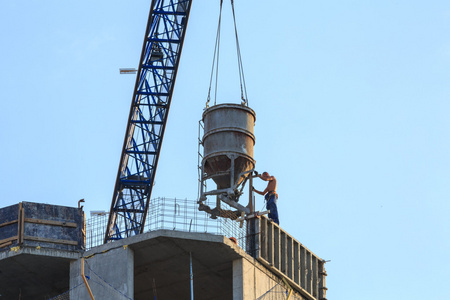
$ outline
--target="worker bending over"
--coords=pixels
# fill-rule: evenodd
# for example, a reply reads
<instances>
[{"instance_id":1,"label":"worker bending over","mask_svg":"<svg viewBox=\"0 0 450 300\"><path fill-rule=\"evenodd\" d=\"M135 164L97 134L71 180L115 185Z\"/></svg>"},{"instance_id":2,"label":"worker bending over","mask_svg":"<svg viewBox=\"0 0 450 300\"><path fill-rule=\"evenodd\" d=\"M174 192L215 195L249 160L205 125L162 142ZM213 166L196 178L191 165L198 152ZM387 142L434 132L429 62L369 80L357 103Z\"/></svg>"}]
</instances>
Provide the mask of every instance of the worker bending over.
<instances>
[{"instance_id":1,"label":"worker bending over","mask_svg":"<svg viewBox=\"0 0 450 300\"><path fill-rule=\"evenodd\" d=\"M265 196L265 200L267 201L266 206L267 209L270 210L269 217L271 220L279 225L279 222L277 208L277 202L278 196L276 192L277 184L276 178L274 176L270 176L266 171L261 174L256 173L256 176L260 178L265 181L269 181L266 188L263 192L256 190L253 186L252 190L261 195Z\"/></svg>"}]
</instances>

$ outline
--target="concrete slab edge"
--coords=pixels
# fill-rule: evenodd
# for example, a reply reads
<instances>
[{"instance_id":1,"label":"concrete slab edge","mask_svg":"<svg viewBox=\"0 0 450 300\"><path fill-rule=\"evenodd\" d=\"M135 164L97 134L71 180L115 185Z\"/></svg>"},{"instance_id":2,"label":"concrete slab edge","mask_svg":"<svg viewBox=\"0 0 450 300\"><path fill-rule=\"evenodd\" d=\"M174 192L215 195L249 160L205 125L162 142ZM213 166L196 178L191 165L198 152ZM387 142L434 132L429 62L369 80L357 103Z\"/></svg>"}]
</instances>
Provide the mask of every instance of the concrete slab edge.
<instances>
[{"instance_id":1,"label":"concrete slab edge","mask_svg":"<svg viewBox=\"0 0 450 300\"><path fill-rule=\"evenodd\" d=\"M9 258L20 255L33 255L51 257L68 259L72 260L76 260L81 257L82 253L77 251L70 251L55 249L44 248L32 247L13 247L10 251L6 251L0 252L0 260Z\"/></svg>"}]
</instances>

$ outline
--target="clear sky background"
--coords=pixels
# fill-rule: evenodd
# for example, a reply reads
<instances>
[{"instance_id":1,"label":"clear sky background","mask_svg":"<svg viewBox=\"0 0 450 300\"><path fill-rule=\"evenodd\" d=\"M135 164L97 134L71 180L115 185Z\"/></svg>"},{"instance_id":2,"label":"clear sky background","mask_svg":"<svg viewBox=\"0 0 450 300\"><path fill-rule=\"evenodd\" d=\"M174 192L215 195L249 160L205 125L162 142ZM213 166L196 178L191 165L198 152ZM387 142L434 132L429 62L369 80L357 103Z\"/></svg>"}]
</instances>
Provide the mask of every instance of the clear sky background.
<instances>
[{"instance_id":1,"label":"clear sky background","mask_svg":"<svg viewBox=\"0 0 450 300\"><path fill-rule=\"evenodd\" d=\"M275 175L278 180L279 210L282 227L319 256L327 260L328 299L338 300L359 299L449 299L450 254L450 157L450 1L384 0L296 1L235 0L238 27L250 106L257 113L255 156L257 169ZM2 1L0 8L0 203L2 207L24 201L76 206L79 199L86 198L85 210L109 210L135 81L135 75L119 75L119 67L137 67L151 0L117 1L33 1ZM198 124L206 102L218 14L218 0L194 0L152 197L197 199L197 152ZM229 1L225 1L218 103L239 103L240 94ZM255 181L256 188L264 189L264 181ZM257 197L257 206L263 208L263 197Z\"/></svg>"}]
</instances>

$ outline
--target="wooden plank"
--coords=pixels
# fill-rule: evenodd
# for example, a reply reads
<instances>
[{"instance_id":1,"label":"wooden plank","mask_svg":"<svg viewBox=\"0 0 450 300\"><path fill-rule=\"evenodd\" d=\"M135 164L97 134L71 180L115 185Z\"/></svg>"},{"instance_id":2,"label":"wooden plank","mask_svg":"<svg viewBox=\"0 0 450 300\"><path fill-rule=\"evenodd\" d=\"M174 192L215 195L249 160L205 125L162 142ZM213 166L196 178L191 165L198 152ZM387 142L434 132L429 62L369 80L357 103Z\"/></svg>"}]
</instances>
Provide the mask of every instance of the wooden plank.
<instances>
[{"instance_id":1,"label":"wooden plank","mask_svg":"<svg viewBox=\"0 0 450 300\"><path fill-rule=\"evenodd\" d=\"M316 257L314 256L312 256L312 295L316 298L318 298L319 291L318 280L318 261Z\"/></svg>"},{"instance_id":2,"label":"wooden plank","mask_svg":"<svg viewBox=\"0 0 450 300\"><path fill-rule=\"evenodd\" d=\"M305 289L306 289L306 273L307 275L306 266L306 251L304 247L300 245L300 286Z\"/></svg>"},{"instance_id":3,"label":"wooden plank","mask_svg":"<svg viewBox=\"0 0 450 300\"><path fill-rule=\"evenodd\" d=\"M299 253L300 249L299 250L300 246L294 239L293 242L293 247L294 245L293 254L293 265L294 263L293 276L294 282L299 285L300 285L300 257Z\"/></svg>"},{"instance_id":4,"label":"wooden plank","mask_svg":"<svg viewBox=\"0 0 450 300\"><path fill-rule=\"evenodd\" d=\"M267 241L268 249L267 255L268 253L267 261L271 264L273 265L274 263L274 227L266 218L265 220L268 231L268 237Z\"/></svg>"},{"instance_id":5,"label":"wooden plank","mask_svg":"<svg viewBox=\"0 0 450 300\"><path fill-rule=\"evenodd\" d=\"M86 223L85 214L83 210L81 211L82 213L83 218L82 231L82 237L83 235L82 244L83 242L82 247L85 251L86 249Z\"/></svg>"},{"instance_id":6,"label":"wooden plank","mask_svg":"<svg viewBox=\"0 0 450 300\"><path fill-rule=\"evenodd\" d=\"M306 268L307 272L306 277L306 288L305 288L308 293L312 294L312 261L311 252L307 251L306 252Z\"/></svg>"},{"instance_id":7,"label":"wooden plank","mask_svg":"<svg viewBox=\"0 0 450 300\"><path fill-rule=\"evenodd\" d=\"M12 244L13 242L14 241L10 241L5 243L0 243L0 248L3 248L8 246Z\"/></svg>"},{"instance_id":8,"label":"wooden plank","mask_svg":"<svg viewBox=\"0 0 450 300\"><path fill-rule=\"evenodd\" d=\"M261 230L260 231L260 253L261 257L268 261L268 244L267 227L267 223L265 219L266 218L259 218L258 221L259 221Z\"/></svg>"},{"instance_id":9,"label":"wooden plank","mask_svg":"<svg viewBox=\"0 0 450 300\"><path fill-rule=\"evenodd\" d=\"M318 264L319 272L319 300L326 300L326 290L327 292L326 283L326 278L327 274L324 266L325 262L323 261L319 261L319 266Z\"/></svg>"},{"instance_id":10,"label":"wooden plank","mask_svg":"<svg viewBox=\"0 0 450 300\"><path fill-rule=\"evenodd\" d=\"M18 224L18 244L21 245L23 244L24 228L24 214L23 203L21 202L19 203Z\"/></svg>"},{"instance_id":11,"label":"wooden plank","mask_svg":"<svg viewBox=\"0 0 450 300\"><path fill-rule=\"evenodd\" d=\"M273 266L278 269L280 270L280 231L279 227L275 226L274 223L271 223L271 227L273 228L273 247L274 261Z\"/></svg>"},{"instance_id":12,"label":"wooden plank","mask_svg":"<svg viewBox=\"0 0 450 300\"><path fill-rule=\"evenodd\" d=\"M11 221L0 224L0 228L6 226L17 223L18 221L19 220L15 220Z\"/></svg>"},{"instance_id":13,"label":"wooden plank","mask_svg":"<svg viewBox=\"0 0 450 300\"><path fill-rule=\"evenodd\" d=\"M53 239L38 237L29 236L25 236L24 239L27 240L42 242L45 242L59 244L65 244L77 246L78 244L78 242L76 241L64 240L57 239Z\"/></svg>"},{"instance_id":14,"label":"wooden plank","mask_svg":"<svg viewBox=\"0 0 450 300\"><path fill-rule=\"evenodd\" d=\"M29 218L25 218L24 221L27 223L32 223L46 225L59 226L66 227L77 228L77 223L71 222L54 221L50 220L46 220Z\"/></svg>"},{"instance_id":15,"label":"wooden plank","mask_svg":"<svg viewBox=\"0 0 450 300\"><path fill-rule=\"evenodd\" d=\"M286 261L287 267L287 274L289 278L294 279L293 272L293 264L294 260L293 253L293 241L291 237L289 235L287 238L287 257Z\"/></svg>"},{"instance_id":16,"label":"wooden plank","mask_svg":"<svg viewBox=\"0 0 450 300\"><path fill-rule=\"evenodd\" d=\"M261 223L260 225L261 221L260 218L255 218L255 226L256 230L255 237L255 256L253 257L257 258L261 256Z\"/></svg>"},{"instance_id":17,"label":"wooden plank","mask_svg":"<svg viewBox=\"0 0 450 300\"><path fill-rule=\"evenodd\" d=\"M286 275L287 275L287 249L286 234L284 231L280 230L280 271Z\"/></svg>"},{"instance_id":18,"label":"wooden plank","mask_svg":"<svg viewBox=\"0 0 450 300\"><path fill-rule=\"evenodd\" d=\"M18 238L17 234L16 236L11 237L1 240L0 239L0 244L2 245L11 241L11 242L18 239Z\"/></svg>"}]
</instances>

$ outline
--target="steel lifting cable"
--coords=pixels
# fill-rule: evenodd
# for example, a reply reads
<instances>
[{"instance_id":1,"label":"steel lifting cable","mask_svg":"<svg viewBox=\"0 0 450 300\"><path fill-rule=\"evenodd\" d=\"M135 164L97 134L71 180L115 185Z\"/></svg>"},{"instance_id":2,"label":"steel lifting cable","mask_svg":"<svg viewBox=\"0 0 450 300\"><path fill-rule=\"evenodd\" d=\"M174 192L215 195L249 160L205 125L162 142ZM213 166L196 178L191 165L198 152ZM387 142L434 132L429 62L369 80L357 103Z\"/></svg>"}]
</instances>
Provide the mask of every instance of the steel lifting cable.
<instances>
[{"instance_id":1,"label":"steel lifting cable","mask_svg":"<svg viewBox=\"0 0 450 300\"><path fill-rule=\"evenodd\" d=\"M215 105L216 105L217 95L218 73L219 60L220 36L221 20L222 12L223 0L220 0L220 8L218 25L217 30L215 46L214 51L212 67L208 95L206 104L206 108L210 107L209 106L210 99L210 95L212 83L215 65L216 67L215 89L214 104Z\"/></svg>"},{"instance_id":2,"label":"steel lifting cable","mask_svg":"<svg viewBox=\"0 0 450 300\"><path fill-rule=\"evenodd\" d=\"M235 30L236 45L238 62L239 76L240 80L241 96L242 101L243 99L243 104L248 105L248 101L246 87L245 82L244 73L240 48L237 30L237 29L234 6L234 2L235 1L231 0L232 11ZM245 96L244 98L244 94L245 92Z\"/></svg>"},{"instance_id":3,"label":"steel lifting cable","mask_svg":"<svg viewBox=\"0 0 450 300\"><path fill-rule=\"evenodd\" d=\"M215 86L214 105L216 105L217 101L218 70L219 64L220 42L221 18L222 14L223 0L220 0L220 7L219 18L216 37L213 59L210 81L207 100L206 104L206 108L210 107L209 106L212 83L213 79L214 71L215 69ZM236 44L237 55L239 76L241 93L242 105L248 105L248 100L245 81L242 59L239 42L236 22L234 5L234 1L231 0L231 4L234 24Z\"/></svg>"}]
</instances>

